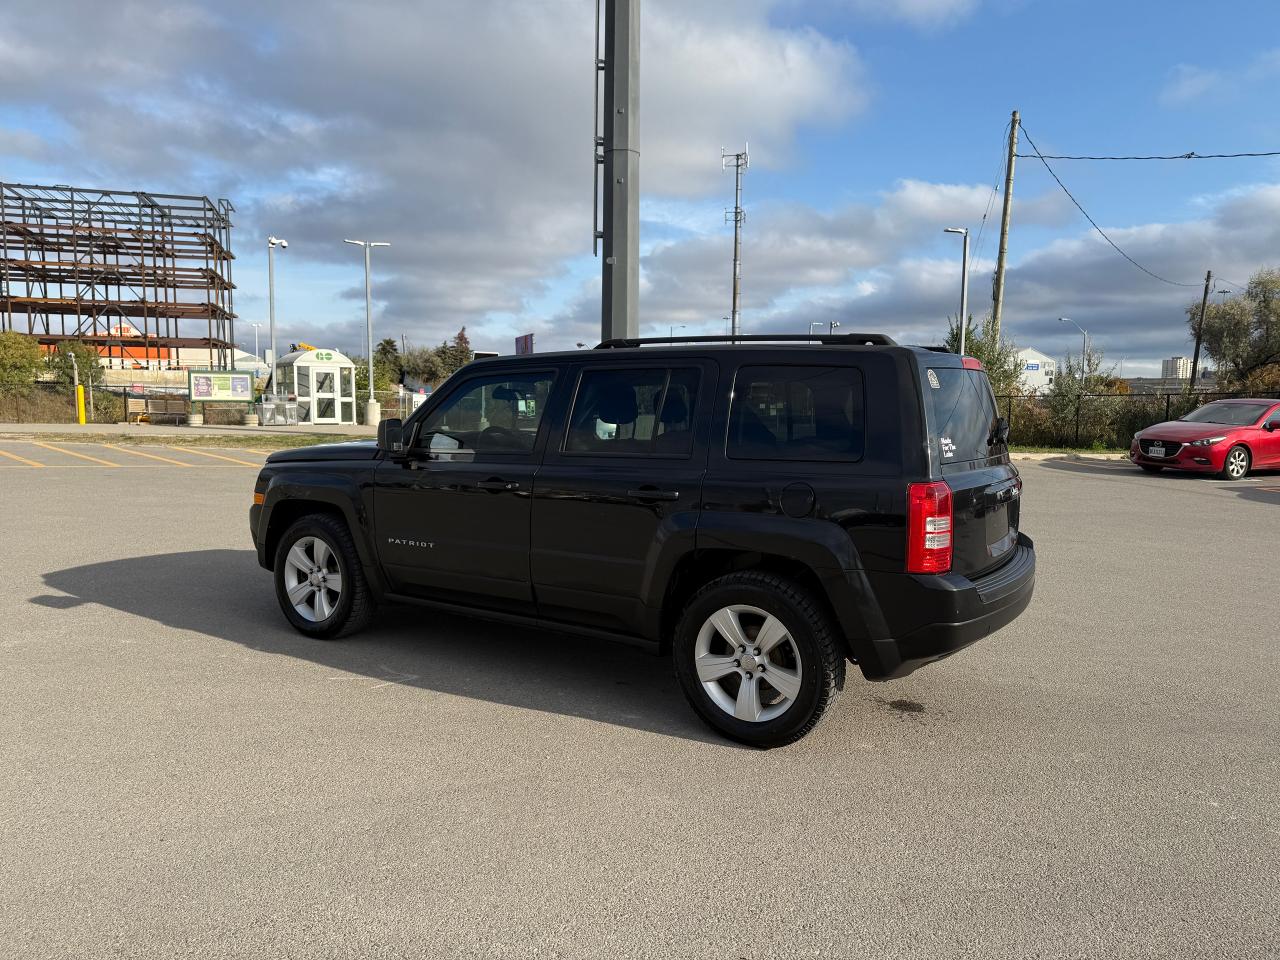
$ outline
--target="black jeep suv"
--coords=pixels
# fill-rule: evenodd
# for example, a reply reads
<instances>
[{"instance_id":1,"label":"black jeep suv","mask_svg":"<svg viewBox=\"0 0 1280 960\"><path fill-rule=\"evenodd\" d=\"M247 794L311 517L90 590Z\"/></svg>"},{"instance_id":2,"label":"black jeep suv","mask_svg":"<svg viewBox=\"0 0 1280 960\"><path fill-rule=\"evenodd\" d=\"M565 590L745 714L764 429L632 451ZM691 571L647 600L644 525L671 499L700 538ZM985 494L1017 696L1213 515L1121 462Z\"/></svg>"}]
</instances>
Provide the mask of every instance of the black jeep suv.
<instances>
[{"instance_id":1,"label":"black jeep suv","mask_svg":"<svg viewBox=\"0 0 1280 960\"><path fill-rule=\"evenodd\" d=\"M674 657L675 672L694 710L712 727L735 740L766 747L795 741L813 727L844 682L846 660L874 681L896 678L961 649L1015 619L1032 597L1035 563L1032 541L1018 530L1021 479L1007 456L1007 423L999 418L987 377L977 360L926 348L900 346L878 333L821 337L738 337L607 341L594 350L486 359L460 370L406 421L382 421L377 441L315 446L271 454L258 479L249 521L261 565L273 571L281 609L296 629L315 638L335 638L366 625L378 600L414 602L510 622L637 643Z\"/></svg>"}]
</instances>

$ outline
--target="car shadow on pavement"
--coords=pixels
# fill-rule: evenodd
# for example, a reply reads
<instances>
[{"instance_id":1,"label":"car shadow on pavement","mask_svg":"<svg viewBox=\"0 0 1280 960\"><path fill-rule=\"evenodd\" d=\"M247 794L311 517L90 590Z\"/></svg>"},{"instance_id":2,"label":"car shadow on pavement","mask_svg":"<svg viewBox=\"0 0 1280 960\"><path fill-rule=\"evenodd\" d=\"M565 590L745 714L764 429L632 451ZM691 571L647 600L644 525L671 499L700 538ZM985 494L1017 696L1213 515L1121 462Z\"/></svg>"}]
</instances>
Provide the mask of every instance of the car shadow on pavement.
<instances>
[{"instance_id":1,"label":"car shadow on pavement","mask_svg":"<svg viewBox=\"0 0 1280 960\"><path fill-rule=\"evenodd\" d=\"M1070 473L1098 476L1144 478L1153 483L1173 483L1206 485L1231 493L1244 500L1280 505L1280 471L1268 469L1253 471L1245 481L1223 480L1210 474L1171 470L1149 473L1143 471L1136 465L1126 460L1083 460L1064 456L1043 461L1042 466L1049 469Z\"/></svg>"},{"instance_id":2,"label":"car shadow on pavement","mask_svg":"<svg viewBox=\"0 0 1280 960\"><path fill-rule=\"evenodd\" d=\"M276 604L271 577L257 565L254 551L221 549L137 557L79 566L43 575L46 586L65 595L36 596L30 601L55 611L93 602L179 629L269 652L307 660L333 670L469 698L588 719L728 747L734 746L705 728L684 701L668 660L633 647L554 632L499 625L413 606L386 605L366 631L336 642L307 639L288 626Z\"/></svg>"}]
</instances>

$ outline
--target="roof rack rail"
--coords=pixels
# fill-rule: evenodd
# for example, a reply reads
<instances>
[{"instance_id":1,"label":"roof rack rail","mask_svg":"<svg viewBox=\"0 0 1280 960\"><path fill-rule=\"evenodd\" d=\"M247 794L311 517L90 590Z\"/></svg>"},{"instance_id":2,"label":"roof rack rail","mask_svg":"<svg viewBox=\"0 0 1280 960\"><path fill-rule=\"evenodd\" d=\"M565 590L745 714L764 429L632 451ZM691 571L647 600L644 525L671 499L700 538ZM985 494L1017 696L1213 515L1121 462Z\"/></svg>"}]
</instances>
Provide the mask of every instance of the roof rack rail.
<instances>
[{"instance_id":1,"label":"roof rack rail","mask_svg":"<svg viewBox=\"0 0 1280 960\"><path fill-rule=\"evenodd\" d=\"M779 342L855 346L867 345L876 346L895 346L897 342L885 334L873 333L800 335L792 334L753 334L741 335L635 338L618 338L602 341L593 349L607 349L630 348L653 345L736 343L775 343Z\"/></svg>"}]
</instances>

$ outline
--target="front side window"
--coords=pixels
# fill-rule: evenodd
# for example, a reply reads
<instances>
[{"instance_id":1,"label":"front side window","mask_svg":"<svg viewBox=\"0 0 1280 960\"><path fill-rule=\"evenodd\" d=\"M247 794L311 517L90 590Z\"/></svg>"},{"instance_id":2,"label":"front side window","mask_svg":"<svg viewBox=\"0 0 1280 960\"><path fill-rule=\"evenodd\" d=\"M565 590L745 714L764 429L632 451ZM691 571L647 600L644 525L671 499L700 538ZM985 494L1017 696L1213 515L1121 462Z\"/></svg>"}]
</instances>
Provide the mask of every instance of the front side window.
<instances>
[{"instance_id":1,"label":"front side window","mask_svg":"<svg viewBox=\"0 0 1280 960\"><path fill-rule=\"evenodd\" d=\"M734 386L726 452L731 460L858 461L863 456L865 431L862 373L851 367L793 366L750 366L740 369Z\"/></svg>"},{"instance_id":2,"label":"front side window","mask_svg":"<svg viewBox=\"0 0 1280 960\"><path fill-rule=\"evenodd\" d=\"M427 452L434 458L463 461L491 456L511 456L530 455L534 448L543 413L554 382L554 374L547 372L527 375L502 375L475 379L461 385L426 417L418 434L414 449Z\"/></svg>"},{"instance_id":3,"label":"front side window","mask_svg":"<svg viewBox=\"0 0 1280 960\"><path fill-rule=\"evenodd\" d=\"M692 451L694 410L700 374L696 369L657 369L632 370L589 370L582 375L565 443L565 452L615 455L688 456Z\"/></svg>"}]
</instances>

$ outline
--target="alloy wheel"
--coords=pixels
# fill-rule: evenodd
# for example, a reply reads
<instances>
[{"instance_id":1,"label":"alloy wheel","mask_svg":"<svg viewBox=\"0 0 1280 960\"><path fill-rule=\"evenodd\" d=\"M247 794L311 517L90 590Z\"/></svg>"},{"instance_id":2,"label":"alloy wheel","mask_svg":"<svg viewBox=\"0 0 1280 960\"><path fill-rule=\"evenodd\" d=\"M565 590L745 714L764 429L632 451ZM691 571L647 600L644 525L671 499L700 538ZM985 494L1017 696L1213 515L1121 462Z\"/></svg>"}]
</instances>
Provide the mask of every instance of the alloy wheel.
<instances>
[{"instance_id":1,"label":"alloy wheel","mask_svg":"<svg viewBox=\"0 0 1280 960\"><path fill-rule=\"evenodd\" d=\"M1231 479L1239 479L1243 477L1247 471L1248 465L1248 456L1244 449L1238 447L1229 452L1226 463L1226 472Z\"/></svg>"},{"instance_id":2,"label":"alloy wheel","mask_svg":"<svg viewBox=\"0 0 1280 960\"><path fill-rule=\"evenodd\" d=\"M708 618L699 631L694 650L694 664L698 679L707 695L721 711L741 721L763 723L779 717L791 707L800 693L803 670L797 645L781 619L757 607L743 604L724 606Z\"/></svg>"},{"instance_id":3,"label":"alloy wheel","mask_svg":"<svg viewBox=\"0 0 1280 960\"><path fill-rule=\"evenodd\" d=\"M308 621L318 623L329 618L337 607L343 588L343 579L336 552L323 540L313 536L305 536L298 539L286 554L284 577L285 588L289 601L299 615Z\"/></svg>"}]
</instances>

